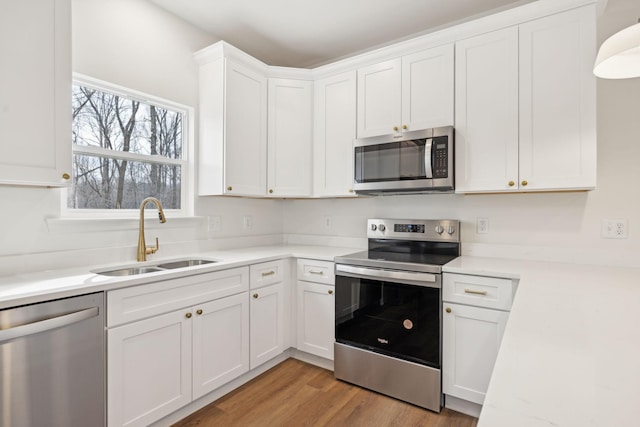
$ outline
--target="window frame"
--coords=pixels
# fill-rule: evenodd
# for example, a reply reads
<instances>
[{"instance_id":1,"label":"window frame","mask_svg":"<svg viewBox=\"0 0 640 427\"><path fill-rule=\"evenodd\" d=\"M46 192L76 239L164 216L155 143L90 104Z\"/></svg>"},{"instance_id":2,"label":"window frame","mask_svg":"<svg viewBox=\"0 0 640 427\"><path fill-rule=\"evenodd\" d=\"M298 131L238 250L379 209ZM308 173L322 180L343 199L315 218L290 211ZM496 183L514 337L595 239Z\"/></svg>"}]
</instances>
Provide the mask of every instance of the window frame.
<instances>
[{"instance_id":1,"label":"window frame","mask_svg":"<svg viewBox=\"0 0 640 427\"><path fill-rule=\"evenodd\" d=\"M172 165L179 165L181 169L181 209L171 209L162 207L167 217L192 217L194 209L194 160L193 156L195 119L195 109L192 107L112 83L74 72L72 79L72 85L79 85L100 91L106 92L143 103L150 104L175 111L183 114L183 124L182 159L173 159L158 155L145 155L136 153L120 152L99 147L79 146L70 141L72 157L76 154L98 156L121 160L130 160L139 162ZM61 217L66 218L138 218L140 209L74 209L67 206L68 187L61 190ZM155 157L158 161L154 162Z\"/></svg>"}]
</instances>

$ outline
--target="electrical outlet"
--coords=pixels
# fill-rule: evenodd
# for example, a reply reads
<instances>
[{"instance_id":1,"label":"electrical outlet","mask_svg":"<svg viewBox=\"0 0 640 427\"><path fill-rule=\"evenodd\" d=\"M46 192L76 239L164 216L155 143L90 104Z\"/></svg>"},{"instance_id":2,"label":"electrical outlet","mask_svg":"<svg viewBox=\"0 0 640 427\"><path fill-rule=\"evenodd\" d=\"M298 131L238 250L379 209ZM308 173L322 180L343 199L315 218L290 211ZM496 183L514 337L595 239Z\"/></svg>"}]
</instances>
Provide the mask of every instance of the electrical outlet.
<instances>
[{"instance_id":1,"label":"electrical outlet","mask_svg":"<svg viewBox=\"0 0 640 427\"><path fill-rule=\"evenodd\" d=\"M243 219L243 223L245 231L246 230L251 230L253 227L253 223L252 216L250 215L245 215Z\"/></svg>"},{"instance_id":2,"label":"electrical outlet","mask_svg":"<svg viewBox=\"0 0 640 427\"><path fill-rule=\"evenodd\" d=\"M323 219L324 230L330 230L332 227L332 218L330 215L326 215Z\"/></svg>"},{"instance_id":3,"label":"electrical outlet","mask_svg":"<svg viewBox=\"0 0 640 427\"><path fill-rule=\"evenodd\" d=\"M209 216L208 219L208 224L209 232L220 232L221 230L221 217L219 216Z\"/></svg>"},{"instance_id":4,"label":"electrical outlet","mask_svg":"<svg viewBox=\"0 0 640 427\"><path fill-rule=\"evenodd\" d=\"M476 233L479 234L488 234L489 232L489 219L487 218L477 218L476 227Z\"/></svg>"},{"instance_id":5,"label":"electrical outlet","mask_svg":"<svg viewBox=\"0 0 640 427\"><path fill-rule=\"evenodd\" d=\"M628 224L626 219L603 219L601 225L601 237L609 239L624 239L628 238Z\"/></svg>"}]
</instances>

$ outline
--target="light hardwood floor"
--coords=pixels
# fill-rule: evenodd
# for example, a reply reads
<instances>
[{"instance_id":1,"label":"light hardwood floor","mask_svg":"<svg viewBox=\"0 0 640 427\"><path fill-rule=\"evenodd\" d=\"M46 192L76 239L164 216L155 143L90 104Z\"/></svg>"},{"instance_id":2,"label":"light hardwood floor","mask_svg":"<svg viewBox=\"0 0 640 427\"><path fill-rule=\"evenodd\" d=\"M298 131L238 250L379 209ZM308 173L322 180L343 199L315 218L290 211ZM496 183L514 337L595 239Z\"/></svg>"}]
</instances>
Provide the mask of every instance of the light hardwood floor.
<instances>
[{"instance_id":1,"label":"light hardwood floor","mask_svg":"<svg viewBox=\"0 0 640 427\"><path fill-rule=\"evenodd\" d=\"M351 427L402 426L475 427L478 419L446 409L439 414L334 379L332 372L294 359L289 359L225 396L177 423L172 427L269 426L347 426Z\"/></svg>"}]
</instances>

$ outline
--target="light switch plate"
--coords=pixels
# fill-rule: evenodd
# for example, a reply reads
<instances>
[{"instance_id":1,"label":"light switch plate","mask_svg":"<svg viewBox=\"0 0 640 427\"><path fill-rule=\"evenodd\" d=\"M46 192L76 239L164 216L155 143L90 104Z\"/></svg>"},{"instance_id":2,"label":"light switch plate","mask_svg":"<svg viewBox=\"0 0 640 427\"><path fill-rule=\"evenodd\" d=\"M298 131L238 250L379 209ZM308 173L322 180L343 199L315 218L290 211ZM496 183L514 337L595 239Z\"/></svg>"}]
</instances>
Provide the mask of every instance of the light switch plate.
<instances>
[{"instance_id":1,"label":"light switch plate","mask_svg":"<svg viewBox=\"0 0 640 427\"><path fill-rule=\"evenodd\" d=\"M243 219L243 225L245 230L251 230L253 227L253 223L252 216L250 215L245 215Z\"/></svg>"}]
</instances>

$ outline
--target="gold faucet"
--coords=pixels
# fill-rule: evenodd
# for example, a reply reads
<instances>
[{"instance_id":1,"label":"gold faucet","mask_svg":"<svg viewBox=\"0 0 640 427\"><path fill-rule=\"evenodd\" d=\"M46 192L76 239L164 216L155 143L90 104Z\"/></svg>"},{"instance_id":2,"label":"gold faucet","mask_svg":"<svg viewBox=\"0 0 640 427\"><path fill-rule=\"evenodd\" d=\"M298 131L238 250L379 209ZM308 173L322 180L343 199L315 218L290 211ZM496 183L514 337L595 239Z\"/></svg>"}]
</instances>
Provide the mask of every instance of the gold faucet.
<instances>
[{"instance_id":1,"label":"gold faucet","mask_svg":"<svg viewBox=\"0 0 640 427\"><path fill-rule=\"evenodd\" d=\"M147 254L154 254L159 248L159 242L156 236L156 246L147 248L145 240L144 229L144 210L147 203L152 202L157 206L160 223L165 223L166 221L161 202L157 198L149 197L143 200L140 206L140 211L139 234L137 253L137 262L146 261Z\"/></svg>"}]
</instances>

